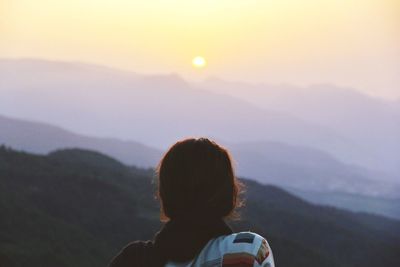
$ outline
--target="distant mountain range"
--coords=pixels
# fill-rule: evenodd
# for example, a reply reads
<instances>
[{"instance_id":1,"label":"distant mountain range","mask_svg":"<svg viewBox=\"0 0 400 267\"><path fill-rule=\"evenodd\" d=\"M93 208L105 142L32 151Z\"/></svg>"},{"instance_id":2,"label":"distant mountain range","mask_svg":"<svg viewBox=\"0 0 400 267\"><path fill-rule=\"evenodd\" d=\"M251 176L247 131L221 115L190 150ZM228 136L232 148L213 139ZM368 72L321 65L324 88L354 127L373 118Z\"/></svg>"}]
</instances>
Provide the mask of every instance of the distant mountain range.
<instances>
[{"instance_id":1,"label":"distant mountain range","mask_svg":"<svg viewBox=\"0 0 400 267\"><path fill-rule=\"evenodd\" d=\"M351 88L337 86L330 84L321 84L305 87L286 85L254 84L235 82L229 82L216 78L211 78L199 84L199 88L205 88L211 92L224 94L244 100L260 108L266 109L293 115L303 120L326 127L347 138L355 145L369 153L374 155L375 159L371 161L368 167L379 165L379 168L388 170L400 177L400 102L371 97Z\"/></svg>"},{"instance_id":2,"label":"distant mountain range","mask_svg":"<svg viewBox=\"0 0 400 267\"><path fill-rule=\"evenodd\" d=\"M0 146L0 213L3 217L0 221L0 266L5 267L41 266L82 267L91 267L106 266L113 255L132 239L151 239L160 226L158 219L159 208L154 198L153 171L126 166L107 156L95 152L76 149L61 150L42 156L18 152ZM246 207L241 211L243 220L231 223L235 231L248 230L257 232L268 239L273 250L277 266L295 267L310 266L379 266L394 267L400 265L398 250L400 246L400 221L359 213L354 213L332 208L309 204L276 187L264 185L244 179L247 188Z\"/></svg>"},{"instance_id":3,"label":"distant mountain range","mask_svg":"<svg viewBox=\"0 0 400 267\"><path fill-rule=\"evenodd\" d=\"M236 171L239 176L250 177L260 182L277 185L290 189L293 193L316 203L326 204L359 211L366 211L396 218L400 218L400 206L396 204L400 196L399 185L386 181L378 181L372 178L375 173L357 166L344 164L328 154L317 150L304 147L291 146L286 144L273 142L251 143L227 143L223 141L221 142L233 155ZM46 154L54 150L66 148L79 148L95 150L111 156L126 164L149 168L153 168L160 161L163 151L132 141L123 141L116 139L84 136L47 124L0 116L0 144L4 144L18 150L41 154Z\"/></svg>"},{"instance_id":4,"label":"distant mountain range","mask_svg":"<svg viewBox=\"0 0 400 267\"><path fill-rule=\"evenodd\" d=\"M371 170L352 164L346 164L338 160L329 154L319 150L306 147L289 145L281 143L269 142L245 142L241 143L227 145L237 160L238 173L244 176L249 177L261 182L264 182L286 187L291 187L307 191L346 193L358 194L369 196L400 199L400 183L395 181L395 178L380 172Z\"/></svg>"},{"instance_id":5,"label":"distant mountain range","mask_svg":"<svg viewBox=\"0 0 400 267\"><path fill-rule=\"evenodd\" d=\"M332 206L347 210L358 212L365 212L393 218L400 220L400 201L381 197L371 197L365 196L358 194L353 194L341 192L325 192L295 189L290 187L285 187L285 190L311 203L319 205Z\"/></svg>"},{"instance_id":6,"label":"distant mountain range","mask_svg":"<svg viewBox=\"0 0 400 267\"><path fill-rule=\"evenodd\" d=\"M257 181L309 191L358 194L369 196L400 199L400 184L374 179L374 175L380 175L358 166L344 164L328 154L318 150L305 147L295 146L274 142L260 142L230 143L223 141L218 141L230 150L235 161L237 174L241 176L251 177ZM44 154L56 149L67 148L80 148L96 150L116 158L126 164L144 167L154 167L162 157L163 151L132 141L122 141L117 139L82 136L48 124L33 122L0 116L0 144L4 144L20 150Z\"/></svg>"},{"instance_id":7,"label":"distant mountain range","mask_svg":"<svg viewBox=\"0 0 400 267\"><path fill-rule=\"evenodd\" d=\"M343 88L332 85L319 85L308 87L298 87L287 85L250 84L212 79L199 83L188 83L176 75L141 75L131 72L82 63L36 60L36 59L11 60L2 59L0 63L0 116L0 138L0 142L22 150L44 154L56 149L77 147L95 150L110 155L126 164L152 168L159 160L166 149L178 139L189 136L207 136L228 147L237 161L237 173L241 176L251 177L263 183L270 183L292 189L297 194L309 200L342 207L348 207L399 217L398 208L392 205L399 197L400 169L400 119L400 103L369 97L349 88ZM358 201L365 197L380 204L359 205Z\"/></svg>"},{"instance_id":8,"label":"distant mountain range","mask_svg":"<svg viewBox=\"0 0 400 267\"><path fill-rule=\"evenodd\" d=\"M163 150L178 139L186 136L203 135L231 143L252 142L278 142L296 146L303 146L320 150L332 155L345 163L361 165L368 168L390 173L398 178L399 141L397 112L384 108L387 103L355 94L347 90L313 90L304 95L294 90L287 96L280 96L281 87L263 91L265 87L255 88L233 84L219 83L190 84L176 75L161 75L147 76L89 64L34 60L0 60L0 114L50 123L81 134L132 140ZM278 96L273 97L270 92L277 92Z\"/></svg>"},{"instance_id":9,"label":"distant mountain range","mask_svg":"<svg viewBox=\"0 0 400 267\"><path fill-rule=\"evenodd\" d=\"M162 151L133 141L123 141L113 138L105 138L91 137L77 134L59 127L45 123L35 122L6 117L0 115L0 144L4 144L19 150L42 154L46 154L54 150L64 148L82 148L95 150L112 156L121 161L127 164L133 164L140 167L154 167L160 159Z\"/></svg>"}]
</instances>

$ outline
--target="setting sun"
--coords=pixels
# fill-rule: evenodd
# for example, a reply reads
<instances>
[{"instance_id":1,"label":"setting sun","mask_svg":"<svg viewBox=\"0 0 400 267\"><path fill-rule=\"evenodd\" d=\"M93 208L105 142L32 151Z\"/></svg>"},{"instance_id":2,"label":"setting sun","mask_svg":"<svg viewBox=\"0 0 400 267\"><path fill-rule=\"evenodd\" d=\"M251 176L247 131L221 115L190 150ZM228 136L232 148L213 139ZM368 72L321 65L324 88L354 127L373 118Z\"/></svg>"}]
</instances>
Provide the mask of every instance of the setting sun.
<instances>
[{"instance_id":1,"label":"setting sun","mask_svg":"<svg viewBox=\"0 0 400 267\"><path fill-rule=\"evenodd\" d=\"M194 58L193 57L192 64L193 66L197 68L201 68L205 67L206 63L206 61L203 57L199 56L198 56Z\"/></svg>"}]
</instances>

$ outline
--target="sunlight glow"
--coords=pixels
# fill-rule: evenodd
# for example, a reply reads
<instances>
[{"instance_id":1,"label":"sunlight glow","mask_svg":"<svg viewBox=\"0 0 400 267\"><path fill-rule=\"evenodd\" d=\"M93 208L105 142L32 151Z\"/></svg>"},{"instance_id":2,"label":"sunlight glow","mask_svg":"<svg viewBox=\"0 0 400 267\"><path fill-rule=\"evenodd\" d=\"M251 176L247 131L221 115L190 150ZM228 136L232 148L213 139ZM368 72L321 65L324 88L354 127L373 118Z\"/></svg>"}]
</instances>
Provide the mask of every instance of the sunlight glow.
<instances>
[{"instance_id":1,"label":"sunlight glow","mask_svg":"<svg viewBox=\"0 0 400 267\"><path fill-rule=\"evenodd\" d=\"M193 58L192 62L193 66L197 68L201 68L205 67L206 63L206 61L203 57L199 56L195 56L197 57Z\"/></svg>"}]
</instances>

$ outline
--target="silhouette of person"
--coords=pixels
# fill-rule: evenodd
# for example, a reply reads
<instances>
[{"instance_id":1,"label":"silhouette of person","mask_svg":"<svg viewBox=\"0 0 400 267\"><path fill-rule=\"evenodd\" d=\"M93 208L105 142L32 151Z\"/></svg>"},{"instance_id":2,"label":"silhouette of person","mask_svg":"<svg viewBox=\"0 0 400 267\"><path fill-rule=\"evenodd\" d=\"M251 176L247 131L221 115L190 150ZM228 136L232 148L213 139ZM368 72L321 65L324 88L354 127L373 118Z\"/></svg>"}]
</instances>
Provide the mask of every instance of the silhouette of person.
<instances>
[{"instance_id":1,"label":"silhouette of person","mask_svg":"<svg viewBox=\"0 0 400 267\"><path fill-rule=\"evenodd\" d=\"M224 220L239 218L237 210L243 203L239 196L243 186L236 178L232 164L232 157L227 150L213 141L203 137L201 138L189 138L176 142L165 154L159 163L156 169L158 184L157 196L160 201L160 220L166 222L152 240L131 242L120 251L112 260L109 267L156 266L200 266L204 267L229 266L257 266L274 267L274 261L271 249L265 238L253 232L246 232L234 233Z\"/></svg>"}]
</instances>

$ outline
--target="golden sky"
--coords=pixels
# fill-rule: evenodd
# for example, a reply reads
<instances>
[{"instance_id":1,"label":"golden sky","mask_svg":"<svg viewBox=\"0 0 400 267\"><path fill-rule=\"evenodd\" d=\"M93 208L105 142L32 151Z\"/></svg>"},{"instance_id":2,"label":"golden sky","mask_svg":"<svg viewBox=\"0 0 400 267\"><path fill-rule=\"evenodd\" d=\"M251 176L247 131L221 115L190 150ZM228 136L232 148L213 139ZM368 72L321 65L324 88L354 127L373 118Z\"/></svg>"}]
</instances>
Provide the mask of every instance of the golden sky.
<instances>
[{"instance_id":1,"label":"golden sky","mask_svg":"<svg viewBox=\"0 0 400 267\"><path fill-rule=\"evenodd\" d=\"M158 0L135 1L131 0L0 0L0 57L27 57L92 62L132 70L139 73L178 73L187 78L197 80L209 76L218 76L222 79L272 83L291 83L301 85L317 83L332 83L353 87L375 95L400 99L400 1L396 0L220 0ZM204 56L208 65L202 69L192 67L192 59L196 56Z\"/></svg>"}]
</instances>

